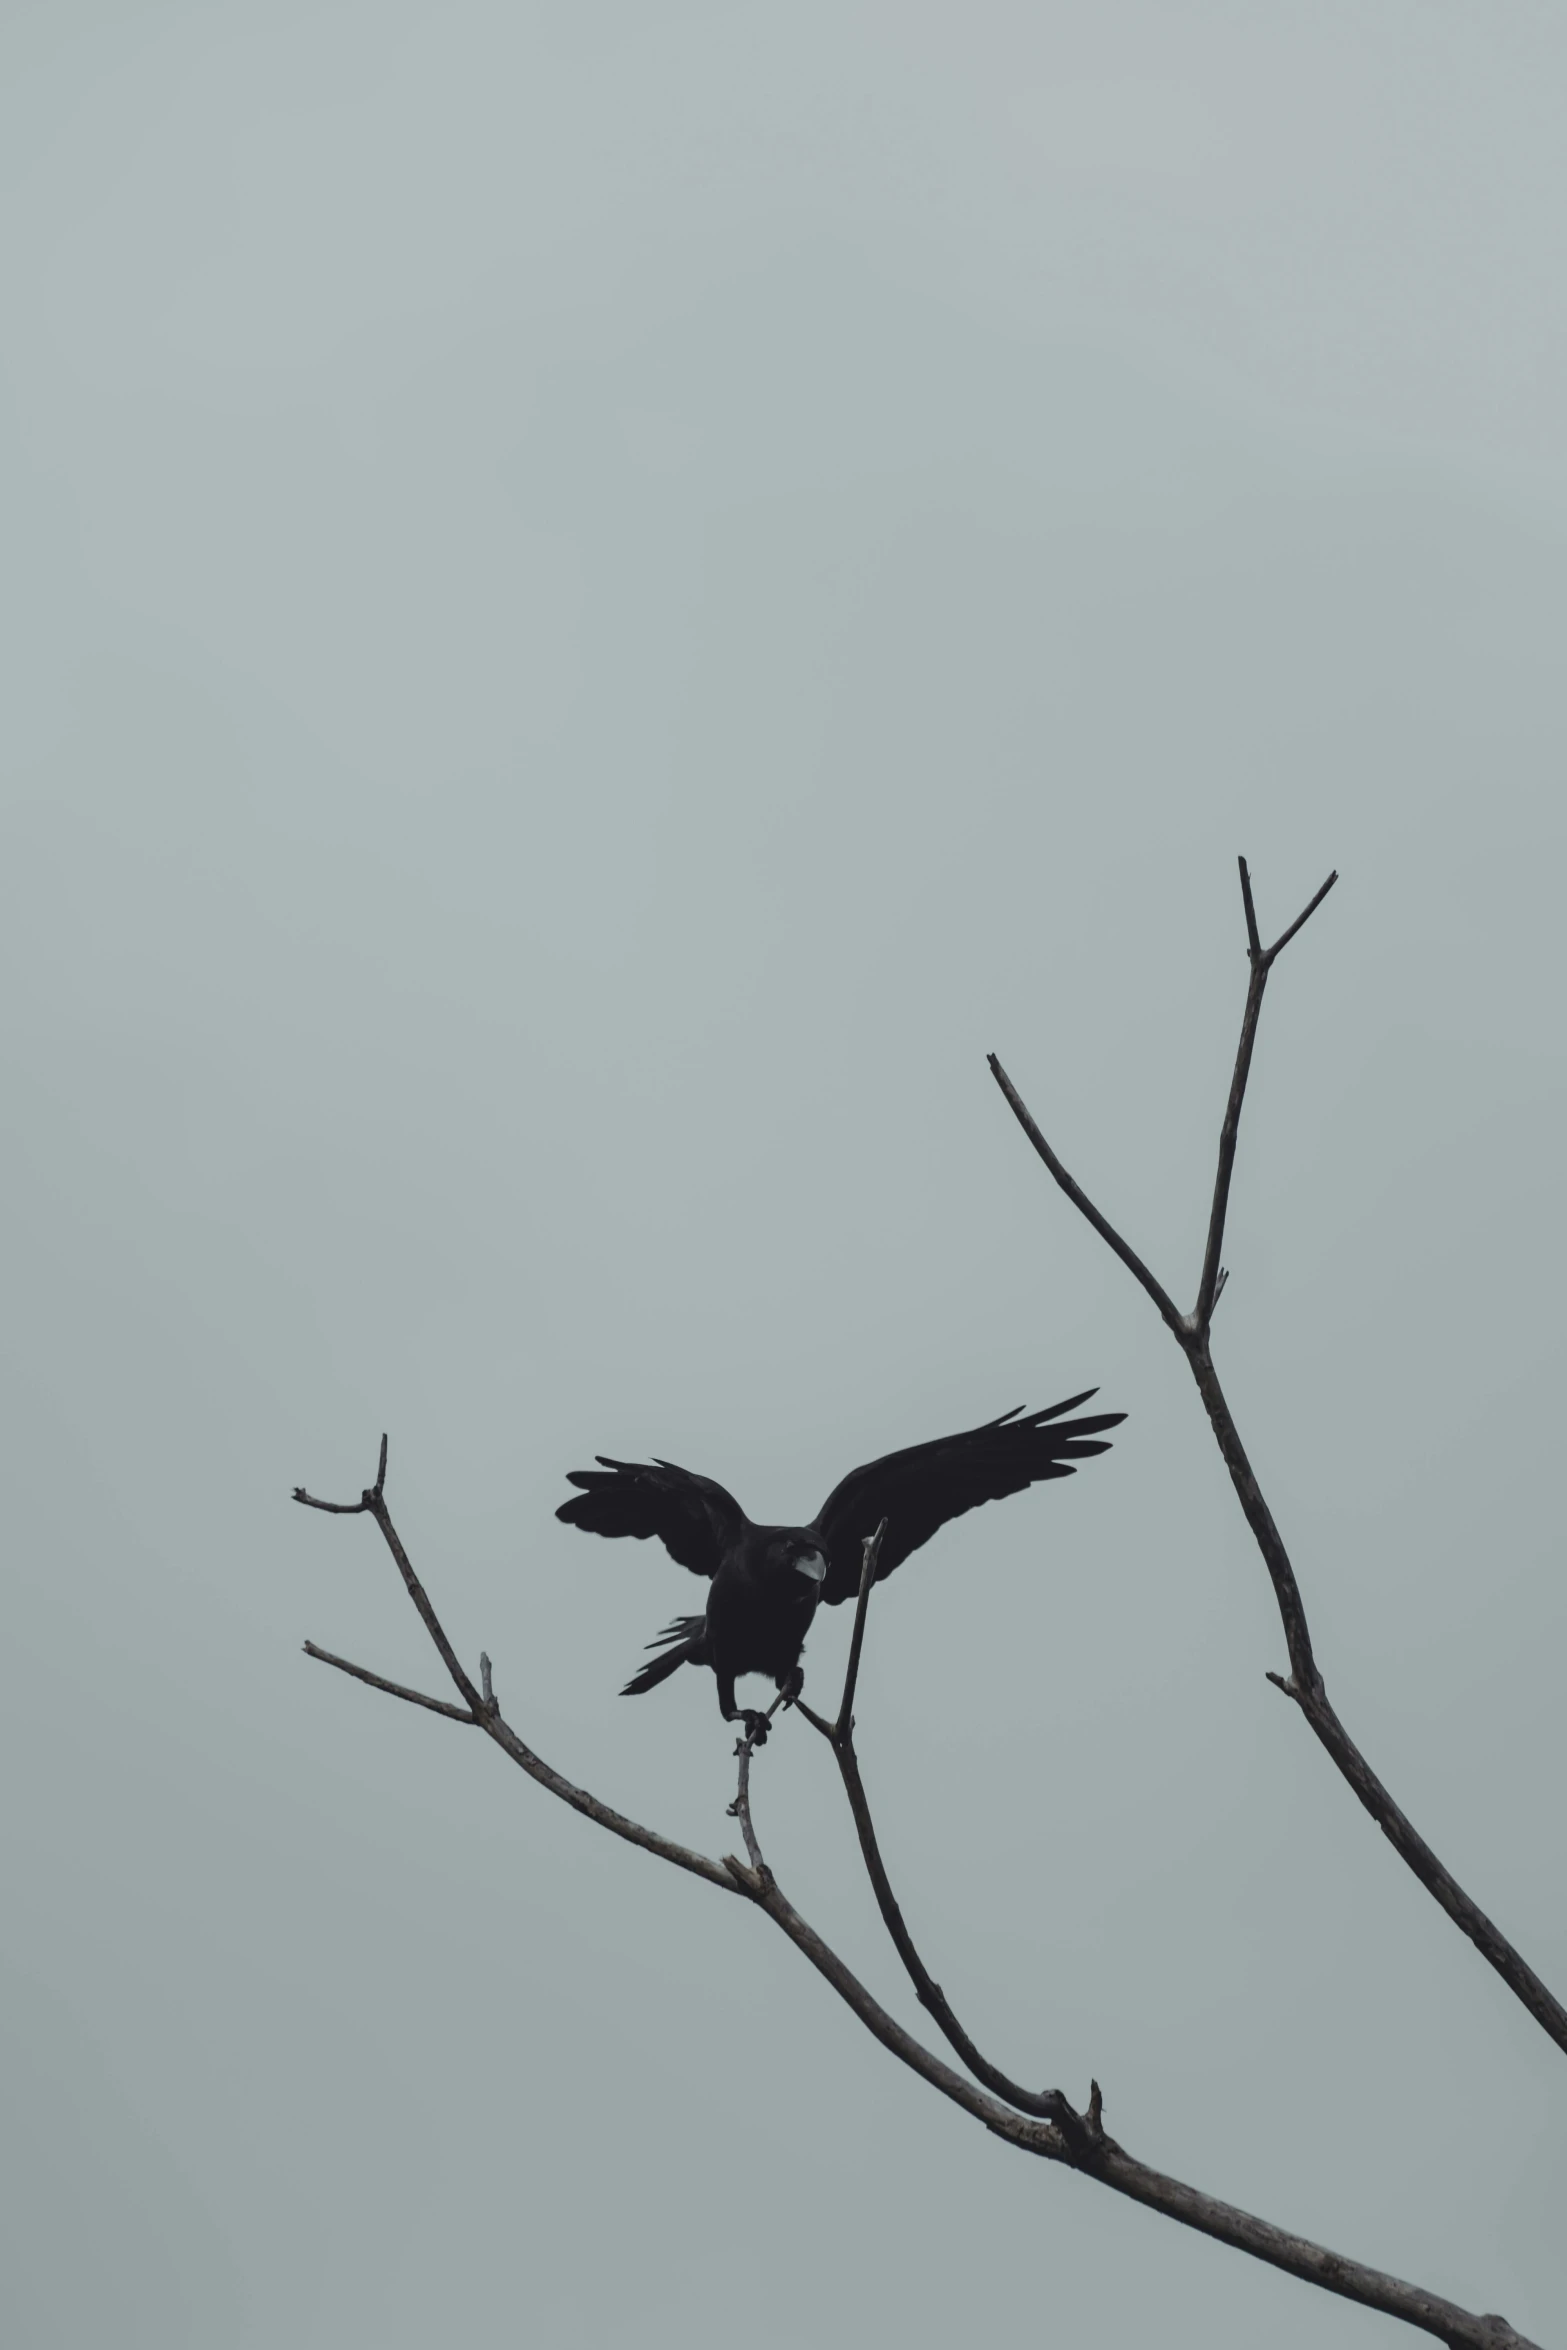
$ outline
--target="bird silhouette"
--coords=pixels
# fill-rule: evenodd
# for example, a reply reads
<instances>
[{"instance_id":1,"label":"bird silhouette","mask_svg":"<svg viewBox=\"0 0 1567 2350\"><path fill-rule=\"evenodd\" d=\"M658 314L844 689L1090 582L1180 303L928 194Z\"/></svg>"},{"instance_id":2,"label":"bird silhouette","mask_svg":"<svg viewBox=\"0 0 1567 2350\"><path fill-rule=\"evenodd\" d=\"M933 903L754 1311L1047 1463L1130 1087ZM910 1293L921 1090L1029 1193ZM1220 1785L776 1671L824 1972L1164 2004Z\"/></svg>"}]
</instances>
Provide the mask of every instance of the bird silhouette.
<instances>
[{"instance_id":1,"label":"bird silhouette","mask_svg":"<svg viewBox=\"0 0 1567 2350\"><path fill-rule=\"evenodd\" d=\"M562 1522L608 1538L659 1539L675 1561L711 1582L704 1613L676 1618L649 1646L662 1651L626 1684L621 1694L645 1694L687 1663L711 1667L724 1721L742 1721L756 1744L767 1735L764 1716L735 1704L735 1680L746 1672L766 1675L791 1700L803 1687L801 1652L818 1604L836 1605L859 1592L864 1540L886 1521L875 1573L882 1580L949 1520L1037 1483L1073 1474L1076 1462L1110 1449L1101 1434L1125 1420L1120 1411L1063 1419L1098 1392L1092 1388L1036 1414L1017 1408L976 1428L886 1455L846 1475L808 1526L754 1525L724 1486L663 1459L641 1464L598 1456L598 1469L570 1472L568 1482L581 1489L555 1511Z\"/></svg>"}]
</instances>

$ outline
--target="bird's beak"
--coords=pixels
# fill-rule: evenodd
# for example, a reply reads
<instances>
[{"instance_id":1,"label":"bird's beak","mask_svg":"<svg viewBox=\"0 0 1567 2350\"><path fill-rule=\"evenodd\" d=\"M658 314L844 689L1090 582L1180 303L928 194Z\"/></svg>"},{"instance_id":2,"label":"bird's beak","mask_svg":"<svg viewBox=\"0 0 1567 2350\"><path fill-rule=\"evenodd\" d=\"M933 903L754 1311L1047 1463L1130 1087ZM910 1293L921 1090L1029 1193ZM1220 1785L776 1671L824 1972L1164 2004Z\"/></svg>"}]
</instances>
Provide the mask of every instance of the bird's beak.
<instances>
[{"instance_id":1,"label":"bird's beak","mask_svg":"<svg viewBox=\"0 0 1567 2350\"><path fill-rule=\"evenodd\" d=\"M797 1570L814 1582L820 1584L826 1579L826 1561L820 1552L809 1552L797 1556L794 1562Z\"/></svg>"}]
</instances>

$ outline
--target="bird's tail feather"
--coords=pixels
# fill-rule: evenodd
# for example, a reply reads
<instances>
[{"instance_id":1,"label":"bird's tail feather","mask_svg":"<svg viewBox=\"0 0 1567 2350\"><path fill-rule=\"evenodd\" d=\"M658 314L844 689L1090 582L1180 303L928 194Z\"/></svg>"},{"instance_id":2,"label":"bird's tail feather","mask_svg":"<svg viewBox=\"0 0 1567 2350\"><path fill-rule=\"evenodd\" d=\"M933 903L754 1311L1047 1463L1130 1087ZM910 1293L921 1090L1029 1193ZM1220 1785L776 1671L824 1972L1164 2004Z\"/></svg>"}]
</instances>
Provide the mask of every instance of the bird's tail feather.
<instances>
[{"instance_id":1,"label":"bird's tail feather","mask_svg":"<svg viewBox=\"0 0 1567 2350\"><path fill-rule=\"evenodd\" d=\"M664 1649L664 1653L640 1669L622 1689L621 1694L642 1694L657 1686L684 1663L697 1660L705 1631L705 1618L700 1616L678 1618L651 1642L648 1647Z\"/></svg>"}]
</instances>

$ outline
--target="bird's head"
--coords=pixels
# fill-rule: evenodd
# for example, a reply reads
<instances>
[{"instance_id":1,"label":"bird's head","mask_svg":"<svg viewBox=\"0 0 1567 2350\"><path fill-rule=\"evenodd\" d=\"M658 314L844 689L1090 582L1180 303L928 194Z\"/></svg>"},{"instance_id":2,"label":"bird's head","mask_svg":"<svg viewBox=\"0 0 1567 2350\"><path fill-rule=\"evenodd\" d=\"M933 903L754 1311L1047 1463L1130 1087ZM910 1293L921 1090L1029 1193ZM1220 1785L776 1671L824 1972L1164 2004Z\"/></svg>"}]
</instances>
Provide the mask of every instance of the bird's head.
<instances>
[{"instance_id":1,"label":"bird's head","mask_svg":"<svg viewBox=\"0 0 1567 2350\"><path fill-rule=\"evenodd\" d=\"M772 1564L786 1572L800 1575L815 1593L819 1591L827 1572L826 1560L816 1537L807 1531L787 1530L773 1545Z\"/></svg>"}]
</instances>

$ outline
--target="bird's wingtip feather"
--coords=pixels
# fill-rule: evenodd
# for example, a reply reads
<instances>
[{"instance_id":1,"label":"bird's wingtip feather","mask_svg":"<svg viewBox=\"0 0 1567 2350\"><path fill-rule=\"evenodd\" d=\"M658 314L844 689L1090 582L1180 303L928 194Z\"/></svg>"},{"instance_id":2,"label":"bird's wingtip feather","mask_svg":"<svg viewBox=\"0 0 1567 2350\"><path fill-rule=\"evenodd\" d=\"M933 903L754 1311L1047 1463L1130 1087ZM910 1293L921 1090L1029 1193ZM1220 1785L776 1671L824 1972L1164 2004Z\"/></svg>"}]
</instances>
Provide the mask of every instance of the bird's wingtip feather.
<instances>
[{"instance_id":1,"label":"bird's wingtip feather","mask_svg":"<svg viewBox=\"0 0 1567 2350\"><path fill-rule=\"evenodd\" d=\"M1094 1386L1071 1396L1054 1406L1030 1415L1031 1420L1037 1425L1057 1418L1092 1398L1100 1390Z\"/></svg>"}]
</instances>

